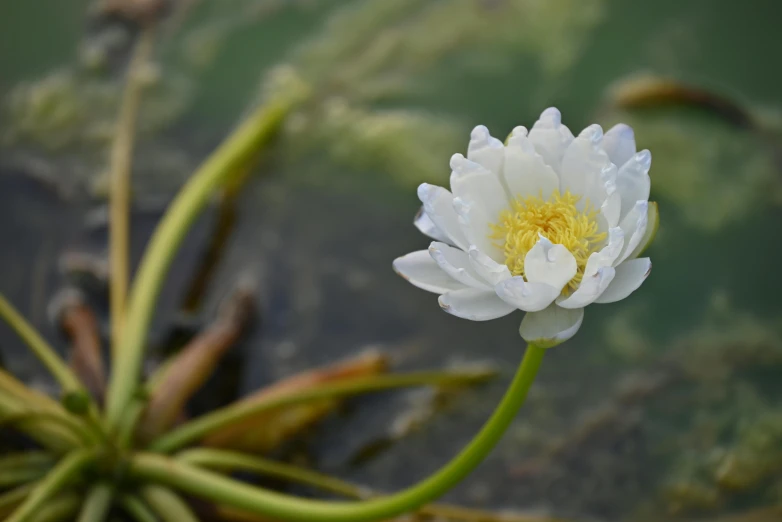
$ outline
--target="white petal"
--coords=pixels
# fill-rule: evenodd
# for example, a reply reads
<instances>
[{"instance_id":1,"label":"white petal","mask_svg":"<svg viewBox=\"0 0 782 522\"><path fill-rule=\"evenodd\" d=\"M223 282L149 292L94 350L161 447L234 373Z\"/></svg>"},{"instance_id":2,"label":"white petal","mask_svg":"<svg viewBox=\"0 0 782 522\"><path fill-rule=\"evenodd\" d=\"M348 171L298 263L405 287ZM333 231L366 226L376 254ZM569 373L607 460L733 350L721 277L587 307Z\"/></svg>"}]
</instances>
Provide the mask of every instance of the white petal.
<instances>
[{"instance_id":1,"label":"white petal","mask_svg":"<svg viewBox=\"0 0 782 522\"><path fill-rule=\"evenodd\" d=\"M622 209L620 219L624 218L631 210L636 201L643 200L648 200L650 191L650 178L648 174L651 164L651 154L647 149L636 154L627 162L621 168L617 176L617 188L621 196Z\"/></svg>"},{"instance_id":2,"label":"white petal","mask_svg":"<svg viewBox=\"0 0 782 522\"><path fill-rule=\"evenodd\" d=\"M478 275L472 267L468 255L463 251L443 243L436 242L432 242L429 248L429 252L431 257L442 270L452 278L469 287L482 288L490 288Z\"/></svg>"},{"instance_id":3,"label":"white petal","mask_svg":"<svg viewBox=\"0 0 782 522\"><path fill-rule=\"evenodd\" d=\"M649 275L651 271L652 265L649 257L627 261L616 267L616 275L611 283L599 298L594 301L597 303L612 303L624 299L637 289Z\"/></svg>"},{"instance_id":4,"label":"white petal","mask_svg":"<svg viewBox=\"0 0 782 522\"><path fill-rule=\"evenodd\" d=\"M453 205L464 234L470 244L475 246L483 253L491 257L494 261L501 262L505 259L502 249L495 241L490 238L491 232L490 224L497 221L488 217L482 207L476 204L469 204L465 202L460 198L454 198Z\"/></svg>"},{"instance_id":5,"label":"white petal","mask_svg":"<svg viewBox=\"0 0 782 522\"><path fill-rule=\"evenodd\" d=\"M481 165L488 170L498 176L501 174L504 157L504 145L500 140L491 136L488 130L485 126L481 125L474 128L471 134L471 139L468 146L468 159Z\"/></svg>"},{"instance_id":6,"label":"white petal","mask_svg":"<svg viewBox=\"0 0 782 522\"><path fill-rule=\"evenodd\" d=\"M458 317L475 321L482 321L494 319L505 316L517 309L513 306L508 304L501 300L493 290L482 290L470 288L451 292L441 295L438 301L443 310Z\"/></svg>"},{"instance_id":7,"label":"white petal","mask_svg":"<svg viewBox=\"0 0 782 522\"><path fill-rule=\"evenodd\" d=\"M438 229L451 240L447 242L466 250L469 246L461 229L457 215L453 208L453 195L447 190L441 187L423 183L418 188L418 196L423 204L425 212Z\"/></svg>"},{"instance_id":8,"label":"white petal","mask_svg":"<svg viewBox=\"0 0 782 522\"><path fill-rule=\"evenodd\" d=\"M507 266L496 262L473 245L470 248L468 253L470 262L475 271L484 281L493 286L506 279L510 279L511 274Z\"/></svg>"},{"instance_id":9,"label":"white petal","mask_svg":"<svg viewBox=\"0 0 782 522\"><path fill-rule=\"evenodd\" d=\"M560 176L560 189L563 193L567 191L575 195L584 195L578 206L582 210L588 202L592 208L600 208L606 196L605 184L615 175L611 162L606 153L601 149L602 131L599 125L592 125L583 130L566 150L562 160L562 168Z\"/></svg>"},{"instance_id":10,"label":"white petal","mask_svg":"<svg viewBox=\"0 0 782 522\"><path fill-rule=\"evenodd\" d=\"M425 235L438 241L450 244L451 242L447 235L438 228L425 211L423 207L421 208L414 218L414 226Z\"/></svg>"},{"instance_id":11,"label":"white petal","mask_svg":"<svg viewBox=\"0 0 782 522\"><path fill-rule=\"evenodd\" d=\"M505 159L503 175L512 198L532 196L541 196L546 200L559 186L559 179L554 170L544 162L542 157L537 152L533 144L526 135L526 130L522 127L516 127L511 135L505 148Z\"/></svg>"},{"instance_id":12,"label":"white petal","mask_svg":"<svg viewBox=\"0 0 782 522\"><path fill-rule=\"evenodd\" d=\"M617 211L610 207L605 207L609 212L602 214L609 226L615 226L618 222L621 209L621 198L618 193L616 186L617 169L616 166L609 162L597 175L586 180L586 184L583 195L584 207L588 202L590 210L603 210L609 195L613 196L614 201L618 200ZM612 201L609 205L616 204Z\"/></svg>"},{"instance_id":13,"label":"white petal","mask_svg":"<svg viewBox=\"0 0 782 522\"><path fill-rule=\"evenodd\" d=\"M649 205L648 201L642 200L636 202L632 210L623 219L620 225L624 233L625 241L622 253L617 259L614 264L616 266L630 256L635 250L645 236L648 220L649 213L648 211Z\"/></svg>"},{"instance_id":14,"label":"white petal","mask_svg":"<svg viewBox=\"0 0 782 522\"><path fill-rule=\"evenodd\" d=\"M528 343L544 348L553 347L573 337L582 324L584 314L583 309L565 309L553 304L539 312L527 313L521 323L519 331L522 338Z\"/></svg>"},{"instance_id":15,"label":"white petal","mask_svg":"<svg viewBox=\"0 0 782 522\"><path fill-rule=\"evenodd\" d=\"M597 253L591 255L585 268L585 274L593 274L600 266L614 266L616 261L622 253L625 241L624 232L620 227L615 227L608 230L608 239L606 245ZM594 255L599 262L592 271L589 262Z\"/></svg>"},{"instance_id":16,"label":"white petal","mask_svg":"<svg viewBox=\"0 0 782 522\"><path fill-rule=\"evenodd\" d=\"M571 295L564 299L557 301L557 305L563 308L572 309L580 309L595 301L607 288L615 276L615 269L611 266L598 268L596 272L590 275L585 274L578 288Z\"/></svg>"},{"instance_id":17,"label":"white petal","mask_svg":"<svg viewBox=\"0 0 782 522\"><path fill-rule=\"evenodd\" d=\"M432 258L427 249L410 253L394 260L393 265L395 272L417 287L427 291L442 294L454 290L464 289L465 286L452 278L441 269Z\"/></svg>"},{"instance_id":18,"label":"white petal","mask_svg":"<svg viewBox=\"0 0 782 522\"><path fill-rule=\"evenodd\" d=\"M647 214L647 222L646 229L643 236L635 248L625 259L635 259L640 255L650 246L653 241L659 226L659 212L657 202L649 202Z\"/></svg>"},{"instance_id":19,"label":"white petal","mask_svg":"<svg viewBox=\"0 0 782 522\"><path fill-rule=\"evenodd\" d=\"M555 172L560 173L561 162L566 149L573 140L573 135L567 127L561 124L561 113L555 108L549 108L544 110L539 119L533 126L529 133L529 138L547 165L551 166Z\"/></svg>"},{"instance_id":20,"label":"white petal","mask_svg":"<svg viewBox=\"0 0 782 522\"><path fill-rule=\"evenodd\" d=\"M502 300L518 308L527 312L536 312L544 309L551 304L561 291L553 287L544 283L535 283L525 282L522 276L515 276L501 282L495 286L495 291Z\"/></svg>"},{"instance_id":21,"label":"white petal","mask_svg":"<svg viewBox=\"0 0 782 522\"><path fill-rule=\"evenodd\" d=\"M605 188L606 192L606 198L600 208L601 214L606 221L606 223L609 228L616 227L619 222L621 210L621 198L615 183L607 183Z\"/></svg>"},{"instance_id":22,"label":"white petal","mask_svg":"<svg viewBox=\"0 0 782 522\"><path fill-rule=\"evenodd\" d=\"M636 152L636 146L634 133L631 127L623 123L619 123L606 132L603 142L603 147L611 160L617 167L622 167Z\"/></svg>"},{"instance_id":23,"label":"white petal","mask_svg":"<svg viewBox=\"0 0 782 522\"><path fill-rule=\"evenodd\" d=\"M475 204L482 208L488 218L497 221L502 211L510 207L509 200L498 176L487 170L480 165L465 158L460 154L453 154L450 164L452 169L450 182L453 194L469 204Z\"/></svg>"},{"instance_id":24,"label":"white petal","mask_svg":"<svg viewBox=\"0 0 782 522\"><path fill-rule=\"evenodd\" d=\"M560 291L575 275L577 271L577 263L571 252L562 245L554 245L547 239L541 238L527 254L524 263L524 270L527 280L531 282L545 283Z\"/></svg>"}]
</instances>

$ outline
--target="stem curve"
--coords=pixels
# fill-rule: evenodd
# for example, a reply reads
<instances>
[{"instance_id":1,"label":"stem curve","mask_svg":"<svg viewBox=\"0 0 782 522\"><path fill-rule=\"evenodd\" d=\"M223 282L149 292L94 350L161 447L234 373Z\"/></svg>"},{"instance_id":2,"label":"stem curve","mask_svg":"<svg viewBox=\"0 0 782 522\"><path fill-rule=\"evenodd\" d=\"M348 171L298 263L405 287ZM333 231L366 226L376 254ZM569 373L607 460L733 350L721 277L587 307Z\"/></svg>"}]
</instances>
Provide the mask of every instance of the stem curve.
<instances>
[{"instance_id":1,"label":"stem curve","mask_svg":"<svg viewBox=\"0 0 782 522\"><path fill-rule=\"evenodd\" d=\"M497 408L474 439L453 459L430 477L409 488L390 496L357 502L333 502L303 499L250 486L172 459L152 454L138 454L130 461L130 473L139 479L158 482L210 500L269 517L292 522L369 522L393 517L415 509L441 496L468 475L491 451L507 429L524 402L541 364L546 348L529 345L514 378Z\"/></svg>"}]
</instances>

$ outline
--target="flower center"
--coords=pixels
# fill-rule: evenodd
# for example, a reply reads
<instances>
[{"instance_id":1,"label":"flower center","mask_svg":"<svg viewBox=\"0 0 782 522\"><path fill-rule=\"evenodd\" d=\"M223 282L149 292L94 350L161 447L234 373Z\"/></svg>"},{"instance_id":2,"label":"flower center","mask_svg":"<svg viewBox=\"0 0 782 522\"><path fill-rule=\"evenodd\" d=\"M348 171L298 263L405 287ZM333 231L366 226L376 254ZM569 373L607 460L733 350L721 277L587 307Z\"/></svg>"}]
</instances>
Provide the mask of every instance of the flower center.
<instances>
[{"instance_id":1,"label":"flower center","mask_svg":"<svg viewBox=\"0 0 782 522\"><path fill-rule=\"evenodd\" d=\"M599 213L591 208L587 199L583 212L575 207L580 198L567 191L563 194L556 190L546 201L541 196L517 197L512 203L510 208L502 212L497 223L490 225L491 231L490 238L496 241L498 246L502 248L505 256L505 263L514 276L524 276L524 263L526 255L539 240L541 235L554 244L562 244L573 254L577 263L577 273L567 286L575 290L581 282L588 257L598 249L607 236L606 232L600 232L596 218Z\"/></svg>"}]
</instances>

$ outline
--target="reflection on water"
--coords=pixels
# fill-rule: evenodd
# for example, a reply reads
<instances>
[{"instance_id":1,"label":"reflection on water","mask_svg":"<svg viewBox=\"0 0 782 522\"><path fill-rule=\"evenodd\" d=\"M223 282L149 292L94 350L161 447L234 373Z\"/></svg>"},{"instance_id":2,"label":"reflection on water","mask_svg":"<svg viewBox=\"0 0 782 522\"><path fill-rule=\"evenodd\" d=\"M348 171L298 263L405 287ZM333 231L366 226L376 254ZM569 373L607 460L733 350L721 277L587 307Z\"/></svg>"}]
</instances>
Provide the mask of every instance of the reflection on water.
<instances>
[{"instance_id":1,"label":"reflection on water","mask_svg":"<svg viewBox=\"0 0 782 522\"><path fill-rule=\"evenodd\" d=\"M606 128L620 120L635 127L639 147L653 150L652 199L660 202L662 225L650 254L656 266L644 290L621 304L590 308L580 335L547 355L541 376L524 411L494 454L448 498L470 505L546 510L563 517L614 520L704 519L782 504L782 383L782 311L776 296L782 280L776 259L781 241L779 134L773 111L782 87L782 74L755 57L779 54L782 44L768 40L780 8L770 3L740 9L734 2L628 2L438 2L408 0L383 8L378 1L323 28L319 19L332 9L330 1L257 11L257 1L235 3L254 16L240 19L220 8L199 6L188 21L161 41L161 86L184 78L193 103L182 116L156 112L158 133L143 138L136 177L139 209L134 218L134 251L138 254L165 204L159 204L226 131L226 125L249 100L259 73L290 49L308 81L324 83L324 95L295 114L240 200L239 219L202 309L208 314L239 273L250 272L260 281L263 322L242 345L241 385L244 392L300 369L343 357L372 344L388 348L402 368L436 367L462 360L489 360L506 370L501 381L461 395L399 442L351 465L367 445L383 440L432 398L421 394L369 397L327 423L303 443L321 469L380 488L400 489L448 459L475 433L499 397L521 353L517 315L488 323L468 323L440 312L435 298L400 281L389 268L392 258L428 244L410 224L418 205L412 187L419 181L444 182L450 153L463 151L469 126L482 122L499 135L520 123L529 126L542 107L557 103L573 130L595 117ZM91 221L104 160L103 143L48 143L48 139L100 121L106 114L77 105L75 120L36 120L16 105L17 114L5 113L0 161L1 288L51 338L58 337L45 321L46 302L61 282L55 264L60 253L77 248L101 254L106 233ZM761 119L763 129L742 128L702 108L679 106L616 109L608 97L611 84L643 69L721 92ZM211 210L189 238L159 307L157 339L174 318L184 283L205 244L214 215ZM29 378L36 369L4 327L0 338L6 365ZM24 8L0 7L0 32L15 19L32 23ZM34 75L16 62L13 81L34 81L57 73ZM75 50L77 33L44 19L35 23L50 24ZM56 64L31 51L29 60L68 68L59 53ZM355 24L349 40L334 36L346 23ZM252 45L258 32L265 45L260 56ZM756 520L776 520L772 511L763 511ZM104 78L108 100L117 86ZM520 34L514 37L512 14L517 13ZM30 121L65 125L52 127L30 126ZM321 42L307 52L302 41ZM14 92L8 76L1 89Z\"/></svg>"}]
</instances>

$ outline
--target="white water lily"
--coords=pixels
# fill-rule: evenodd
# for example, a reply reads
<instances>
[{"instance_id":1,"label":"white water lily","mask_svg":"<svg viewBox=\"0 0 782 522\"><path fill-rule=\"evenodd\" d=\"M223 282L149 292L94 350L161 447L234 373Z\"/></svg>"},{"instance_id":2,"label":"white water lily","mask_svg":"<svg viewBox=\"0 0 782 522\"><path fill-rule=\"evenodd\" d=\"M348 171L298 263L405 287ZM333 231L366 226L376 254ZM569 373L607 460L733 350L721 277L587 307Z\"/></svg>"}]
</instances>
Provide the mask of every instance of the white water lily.
<instances>
[{"instance_id":1,"label":"white water lily","mask_svg":"<svg viewBox=\"0 0 782 522\"><path fill-rule=\"evenodd\" d=\"M515 128L505 144L490 135L487 128L479 125L472 132L466 157L456 153L451 159L451 190L423 183L417 191L423 206L415 220L415 227L434 240L428 250L413 252L394 261L394 269L416 287L439 294L440 307L458 317L478 321L495 319L519 310L526 312L519 331L527 342L550 347L571 338L581 326L586 305L594 303L612 303L626 298L639 287L651 271L650 258L637 258L653 238L658 218L656 203L649 203L651 154L647 149L637 153L633 129L620 123L604 134L599 125L591 125L575 137L561 121L561 113L555 108L546 109L529 132L523 127Z\"/></svg>"}]
</instances>

